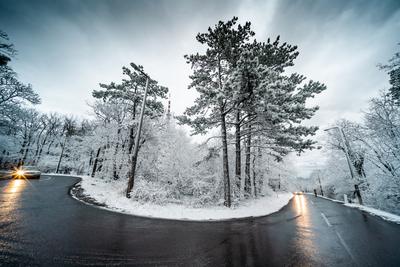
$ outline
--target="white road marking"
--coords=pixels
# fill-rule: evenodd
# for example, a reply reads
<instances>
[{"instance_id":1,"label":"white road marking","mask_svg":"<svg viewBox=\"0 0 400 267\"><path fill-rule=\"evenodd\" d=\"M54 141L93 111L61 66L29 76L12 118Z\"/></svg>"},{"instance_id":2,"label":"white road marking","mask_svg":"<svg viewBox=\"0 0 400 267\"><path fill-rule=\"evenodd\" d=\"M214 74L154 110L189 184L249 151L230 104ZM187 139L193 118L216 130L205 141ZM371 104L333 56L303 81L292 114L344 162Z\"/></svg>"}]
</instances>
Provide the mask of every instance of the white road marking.
<instances>
[{"instance_id":1,"label":"white road marking","mask_svg":"<svg viewBox=\"0 0 400 267\"><path fill-rule=\"evenodd\" d=\"M335 230L334 230L341 244L344 248L352 260L356 265L358 265L357 261L356 261L354 256L351 251L349 247L340 234ZM321 212L321 215L324 220L325 220L326 224L330 227L332 227L332 225L329 221L325 214Z\"/></svg>"},{"instance_id":2,"label":"white road marking","mask_svg":"<svg viewBox=\"0 0 400 267\"><path fill-rule=\"evenodd\" d=\"M328 219L327 218L324 213L321 212L321 215L329 227L331 227L332 226Z\"/></svg>"},{"instance_id":3,"label":"white road marking","mask_svg":"<svg viewBox=\"0 0 400 267\"><path fill-rule=\"evenodd\" d=\"M311 199L311 202L314 206L314 203Z\"/></svg>"},{"instance_id":4,"label":"white road marking","mask_svg":"<svg viewBox=\"0 0 400 267\"><path fill-rule=\"evenodd\" d=\"M54 177L50 176L46 179L41 179L38 181L47 181L53 178Z\"/></svg>"},{"instance_id":5,"label":"white road marking","mask_svg":"<svg viewBox=\"0 0 400 267\"><path fill-rule=\"evenodd\" d=\"M357 263L354 257L349 248L341 236L336 230L335 232L339 239L342 245L345 249L346 251L354 262Z\"/></svg>"}]
</instances>

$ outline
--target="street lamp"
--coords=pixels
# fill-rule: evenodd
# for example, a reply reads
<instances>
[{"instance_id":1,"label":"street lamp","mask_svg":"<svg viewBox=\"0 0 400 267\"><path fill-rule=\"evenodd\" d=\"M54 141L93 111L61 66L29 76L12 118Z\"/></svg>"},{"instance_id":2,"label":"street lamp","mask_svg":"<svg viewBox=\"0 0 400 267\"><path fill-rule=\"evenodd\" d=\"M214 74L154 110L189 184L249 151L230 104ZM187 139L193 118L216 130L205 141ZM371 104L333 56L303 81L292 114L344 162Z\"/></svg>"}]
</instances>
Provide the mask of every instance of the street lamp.
<instances>
[{"instance_id":1,"label":"street lamp","mask_svg":"<svg viewBox=\"0 0 400 267\"><path fill-rule=\"evenodd\" d=\"M140 137L143 121L145 107L146 103L146 99L148 90L149 82L150 79L148 75L141 70L136 64L132 63L130 65L137 71L146 77L146 82L144 94L142 104L139 121L137 131L135 138L134 150L133 152L131 164L131 168L129 176L127 189L126 193L126 197L129 198L131 197L131 192L133 187L135 174L137 159L138 154Z\"/></svg>"},{"instance_id":2,"label":"street lamp","mask_svg":"<svg viewBox=\"0 0 400 267\"><path fill-rule=\"evenodd\" d=\"M350 149L348 146L348 144L342 128L338 126L336 126L323 130L326 131L327 131L335 129L339 131L339 135L340 135L343 146L345 153L348 165L350 171L351 177L354 180L358 180L354 172L352 163L351 162L349 151ZM361 194L360 194L357 182L356 183L355 185L354 185L356 193L357 196L360 204L362 205L362 201Z\"/></svg>"}]
</instances>

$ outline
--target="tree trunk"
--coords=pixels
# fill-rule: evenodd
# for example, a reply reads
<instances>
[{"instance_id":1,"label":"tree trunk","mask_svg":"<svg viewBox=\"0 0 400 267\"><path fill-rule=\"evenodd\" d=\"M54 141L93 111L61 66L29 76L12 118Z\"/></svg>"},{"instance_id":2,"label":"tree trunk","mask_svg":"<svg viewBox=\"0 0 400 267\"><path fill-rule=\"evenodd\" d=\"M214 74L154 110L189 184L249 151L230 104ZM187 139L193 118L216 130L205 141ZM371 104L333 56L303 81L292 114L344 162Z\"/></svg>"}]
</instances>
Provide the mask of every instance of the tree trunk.
<instances>
[{"instance_id":1,"label":"tree trunk","mask_svg":"<svg viewBox=\"0 0 400 267\"><path fill-rule=\"evenodd\" d=\"M135 139L134 130L134 126L133 126L130 128L129 139L128 152L129 156L132 152L132 151L134 144Z\"/></svg>"},{"instance_id":2,"label":"tree trunk","mask_svg":"<svg viewBox=\"0 0 400 267\"><path fill-rule=\"evenodd\" d=\"M121 128L118 128L117 133L117 144L116 142L113 158L113 176L114 180L118 180L119 178L119 176L117 170L117 156L119 145L119 137L121 130Z\"/></svg>"},{"instance_id":3,"label":"tree trunk","mask_svg":"<svg viewBox=\"0 0 400 267\"><path fill-rule=\"evenodd\" d=\"M97 151L93 166L92 170L91 177L94 177L97 169L97 166L101 150L101 147L99 147Z\"/></svg>"},{"instance_id":4,"label":"tree trunk","mask_svg":"<svg viewBox=\"0 0 400 267\"><path fill-rule=\"evenodd\" d=\"M46 154L49 155L50 154L50 150L53 144L55 139L53 137L53 140L49 143Z\"/></svg>"},{"instance_id":5,"label":"tree trunk","mask_svg":"<svg viewBox=\"0 0 400 267\"><path fill-rule=\"evenodd\" d=\"M22 161L23 162L25 163L27 158L28 158L29 150L30 152L31 138L31 133L28 138L28 143L26 145L23 158Z\"/></svg>"},{"instance_id":6,"label":"tree trunk","mask_svg":"<svg viewBox=\"0 0 400 267\"><path fill-rule=\"evenodd\" d=\"M93 150L90 151L89 162L89 167L92 166L93 160Z\"/></svg>"},{"instance_id":7,"label":"tree trunk","mask_svg":"<svg viewBox=\"0 0 400 267\"><path fill-rule=\"evenodd\" d=\"M253 155L252 166L253 180L252 178L253 183L253 187L254 197L257 197L257 191L256 184L257 186L256 180L257 176L256 175L256 155Z\"/></svg>"},{"instance_id":8,"label":"tree trunk","mask_svg":"<svg viewBox=\"0 0 400 267\"><path fill-rule=\"evenodd\" d=\"M114 154L113 165L113 178L114 180L118 180L119 179L119 175L117 171L117 164L116 162L117 158L116 160L118 149L118 143L115 148Z\"/></svg>"},{"instance_id":9,"label":"tree trunk","mask_svg":"<svg viewBox=\"0 0 400 267\"><path fill-rule=\"evenodd\" d=\"M228 207L231 207L231 201L230 184L229 169L228 158L228 154L227 137L225 116L223 108L221 108L221 133L222 137L223 157L223 167L224 187L224 205Z\"/></svg>"},{"instance_id":10,"label":"tree trunk","mask_svg":"<svg viewBox=\"0 0 400 267\"><path fill-rule=\"evenodd\" d=\"M38 164L41 158L41 157L43 150L44 145L46 144L49 133L47 132L45 136L44 137L43 141L41 143L39 151L36 159L36 163Z\"/></svg>"},{"instance_id":11,"label":"tree trunk","mask_svg":"<svg viewBox=\"0 0 400 267\"><path fill-rule=\"evenodd\" d=\"M264 180L264 176L262 171L259 172L258 183L256 183L258 186L256 188L257 195L262 195L263 191L262 189ZM259 139L259 144L258 142L259 148L258 146L257 151L258 165L261 166L262 159L262 155L260 138Z\"/></svg>"},{"instance_id":12,"label":"tree trunk","mask_svg":"<svg viewBox=\"0 0 400 267\"><path fill-rule=\"evenodd\" d=\"M220 100L220 109L221 131L222 140L223 156L223 166L224 188L224 205L228 207L231 207L231 203L230 180L229 171L228 152L227 137L226 122L225 103L223 103L223 100ZM221 93L223 88L222 83L221 60L221 59L218 55L218 86Z\"/></svg>"},{"instance_id":13,"label":"tree trunk","mask_svg":"<svg viewBox=\"0 0 400 267\"><path fill-rule=\"evenodd\" d=\"M34 154L35 160L35 162L38 155L41 145L41 137L45 129L44 127L40 132L37 137L36 145L36 149Z\"/></svg>"},{"instance_id":14,"label":"tree trunk","mask_svg":"<svg viewBox=\"0 0 400 267\"><path fill-rule=\"evenodd\" d=\"M28 140L27 133L25 129L24 133L24 137L22 145L19 154L20 152L20 157L18 161L18 166L22 165L24 164L23 159L24 161L24 151L25 151Z\"/></svg>"},{"instance_id":15,"label":"tree trunk","mask_svg":"<svg viewBox=\"0 0 400 267\"><path fill-rule=\"evenodd\" d=\"M137 157L136 156L132 156L131 164L131 168L129 172L128 173L128 183L126 197L129 198L131 197L130 194L133 188L134 184L134 168L136 168L137 161Z\"/></svg>"},{"instance_id":16,"label":"tree trunk","mask_svg":"<svg viewBox=\"0 0 400 267\"><path fill-rule=\"evenodd\" d=\"M241 133L240 128L240 110L238 109L236 114L235 131L235 147L236 151L235 164L235 172L236 192L238 197L240 198L241 196L241 142L240 138Z\"/></svg>"},{"instance_id":17,"label":"tree trunk","mask_svg":"<svg viewBox=\"0 0 400 267\"><path fill-rule=\"evenodd\" d=\"M65 147L66 143L66 137L64 140L64 144L63 142L62 147L59 159L56 170L56 174L57 172L58 174L59 170L61 163L64 152Z\"/></svg>"},{"instance_id":18,"label":"tree trunk","mask_svg":"<svg viewBox=\"0 0 400 267\"><path fill-rule=\"evenodd\" d=\"M248 130L249 132L246 138L245 157L245 182L244 189L246 197L252 196L251 195L251 178L250 173L251 149L251 135L250 130L251 132L251 128L249 125Z\"/></svg>"},{"instance_id":19,"label":"tree trunk","mask_svg":"<svg viewBox=\"0 0 400 267\"><path fill-rule=\"evenodd\" d=\"M29 132L24 131L24 141L23 148L24 146L23 155L21 162L24 164L26 163L26 159L28 158L28 155L30 151L31 141L32 143L32 138L33 132L32 134L32 129L30 129Z\"/></svg>"}]
</instances>

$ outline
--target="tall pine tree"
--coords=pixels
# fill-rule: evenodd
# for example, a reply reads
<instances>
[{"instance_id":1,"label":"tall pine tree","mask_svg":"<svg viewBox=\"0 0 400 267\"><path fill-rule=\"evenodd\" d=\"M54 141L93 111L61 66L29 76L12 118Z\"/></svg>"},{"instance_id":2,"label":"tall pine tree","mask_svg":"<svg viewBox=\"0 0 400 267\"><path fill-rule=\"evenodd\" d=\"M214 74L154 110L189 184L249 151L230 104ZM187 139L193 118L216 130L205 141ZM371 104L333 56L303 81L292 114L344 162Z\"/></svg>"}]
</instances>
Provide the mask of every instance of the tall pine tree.
<instances>
[{"instance_id":1,"label":"tall pine tree","mask_svg":"<svg viewBox=\"0 0 400 267\"><path fill-rule=\"evenodd\" d=\"M183 116L179 117L180 122L192 126L195 134L201 133L205 133L210 129L216 127L220 127L221 131L222 149L222 161L224 185L224 205L230 207L231 205L231 190L228 157L228 143L227 136L228 126L226 120L227 116L233 110L235 103L236 92L230 87L225 84L240 55L240 49L249 38L255 34L250 29L250 23L246 23L244 26L237 24L238 18L234 17L233 19L226 22L219 21L214 28L209 28L207 33L199 33L196 38L198 42L207 46L206 54L198 54L186 55L187 62L192 65L193 73L190 77L192 81L189 88L195 88L200 95L195 101L195 104L191 107L187 108Z\"/></svg>"}]
</instances>

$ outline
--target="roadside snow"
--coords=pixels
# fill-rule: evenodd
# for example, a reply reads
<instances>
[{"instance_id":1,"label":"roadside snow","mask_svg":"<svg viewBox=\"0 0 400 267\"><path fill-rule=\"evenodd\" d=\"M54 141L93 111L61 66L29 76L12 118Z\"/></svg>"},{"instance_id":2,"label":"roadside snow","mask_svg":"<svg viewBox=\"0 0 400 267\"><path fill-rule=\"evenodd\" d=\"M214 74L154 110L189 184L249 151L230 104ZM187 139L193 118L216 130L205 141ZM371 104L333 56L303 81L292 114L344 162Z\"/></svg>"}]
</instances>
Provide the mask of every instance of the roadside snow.
<instances>
[{"instance_id":1,"label":"roadside snow","mask_svg":"<svg viewBox=\"0 0 400 267\"><path fill-rule=\"evenodd\" d=\"M238 207L233 208L219 207L194 208L176 204L169 204L161 205L145 203L141 203L135 200L125 198L124 195L122 184L118 182L108 183L103 180L89 177L82 177L82 181L80 185L84 190L84 194L107 206L105 209L128 214L146 217L157 218L180 220L205 221L224 220L238 218L264 216L275 212L279 210L289 202L293 195L292 193L282 193L249 201L245 201Z\"/></svg>"},{"instance_id":2,"label":"roadside snow","mask_svg":"<svg viewBox=\"0 0 400 267\"><path fill-rule=\"evenodd\" d=\"M386 220L394 222L398 224L400 224L400 216L387 212L373 208L357 204L353 204L351 204L349 203L344 205L349 207L356 208L369 213L373 215L378 216Z\"/></svg>"},{"instance_id":3,"label":"roadside snow","mask_svg":"<svg viewBox=\"0 0 400 267\"><path fill-rule=\"evenodd\" d=\"M320 195L317 196L320 198L321 198L335 202L340 203L344 204L343 203L345 202L340 200L334 199ZM303 193L306 194L314 196L314 194L312 193Z\"/></svg>"},{"instance_id":4,"label":"roadside snow","mask_svg":"<svg viewBox=\"0 0 400 267\"><path fill-rule=\"evenodd\" d=\"M65 174L55 173L42 173L42 175L47 176L69 176L82 178L82 176L78 175Z\"/></svg>"},{"instance_id":5,"label":"roadside snow","mask_svg":"<svg viewBox=\"0 0 400 267\"><path fill-rule=\"evenodd\" d=\"M334 202L341 203L348 207L355 208L357 208L361 210L369 213L372 215L378 216L385 220L393 222L400 224L400 216L384 211L370 207L362 205L351 203L345 203L342 201L318 195L319 198L323 198ZM315 195L312 193L306 193L304 194Z\"/></svg>"}]
</instances>

